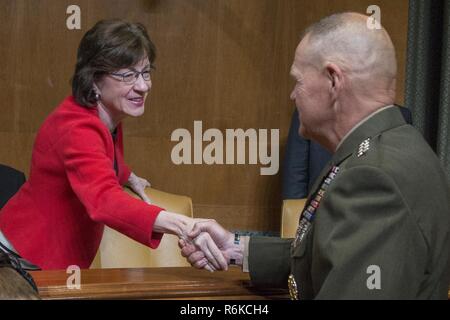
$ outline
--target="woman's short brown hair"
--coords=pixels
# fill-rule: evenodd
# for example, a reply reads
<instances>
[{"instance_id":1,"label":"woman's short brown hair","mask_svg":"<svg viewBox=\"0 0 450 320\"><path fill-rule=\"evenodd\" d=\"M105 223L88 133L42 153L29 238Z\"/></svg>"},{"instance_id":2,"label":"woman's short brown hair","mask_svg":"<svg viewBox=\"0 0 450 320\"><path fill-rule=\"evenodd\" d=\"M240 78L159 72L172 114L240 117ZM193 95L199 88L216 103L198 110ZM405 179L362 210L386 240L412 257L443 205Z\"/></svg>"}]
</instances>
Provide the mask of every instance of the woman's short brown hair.
<instances>
[{"instance_id":1,"label":"woman's short brown hair","mask_svg":"<svg viewBox=\"0 0 450 320\"><path fill-rule=\"evenodd\" d=\"M87 106L95 106L97 101L93 87L94 81L98 80L102 75L135 65L146 56L152 65L156 56L156 50L154 45L150 39L144 26L138 23L131 23L117 19L113 20L102 20L96 23L83 37L80 43L77 54L77 61L73 78L72 79L72 93L75 99L80 105Z\"/></svg>"}]
</instances>

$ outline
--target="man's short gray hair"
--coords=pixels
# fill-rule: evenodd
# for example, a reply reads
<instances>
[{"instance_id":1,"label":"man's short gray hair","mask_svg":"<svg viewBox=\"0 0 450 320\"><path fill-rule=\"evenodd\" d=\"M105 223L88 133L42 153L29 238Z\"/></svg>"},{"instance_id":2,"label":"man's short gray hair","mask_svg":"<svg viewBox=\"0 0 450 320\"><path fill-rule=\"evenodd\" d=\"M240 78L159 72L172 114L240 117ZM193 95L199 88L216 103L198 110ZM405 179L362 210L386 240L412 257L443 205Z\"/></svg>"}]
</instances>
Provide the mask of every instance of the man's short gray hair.
<instances>
[{"instance_id":1,"label":"man's short gray hair","mask_svg":"<svg viewBox=\"0 0 450 320\"><path fill-rule=\"evenodd\" d=\"M391 40L385 29L368 29L367 22L368 17L356 13L346 12L336 14L326 17L309 27L304 33L304 37L308 37L308 42L307 51L316 63L332 62L338 65L344 70L357 76L377 75L391 78L396 76L397 68L395 54L395 50Z\"/></svg>"}]
</instances>

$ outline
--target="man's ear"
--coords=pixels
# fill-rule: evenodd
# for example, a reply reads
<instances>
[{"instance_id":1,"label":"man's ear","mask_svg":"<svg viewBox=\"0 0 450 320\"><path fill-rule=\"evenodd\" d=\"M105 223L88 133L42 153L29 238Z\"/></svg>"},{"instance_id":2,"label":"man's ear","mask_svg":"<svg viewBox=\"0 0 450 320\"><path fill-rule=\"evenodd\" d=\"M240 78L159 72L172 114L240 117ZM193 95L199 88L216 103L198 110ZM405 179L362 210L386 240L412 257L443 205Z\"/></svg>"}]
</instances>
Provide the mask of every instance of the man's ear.
<instances>
[{"instance_id":1,"label":"man's ear","mask_svg":"<svg viewBox=\"0 0 450 320\"><path fill-rule=\"evenodd\" d=\"M330 93L334 96L335 96L339 93L343 86L343 73L341 68L337 65L333 63L329 62L326 65L325 70L327 78L328 77L330 81Z\"/></svg>"}]
</instances>

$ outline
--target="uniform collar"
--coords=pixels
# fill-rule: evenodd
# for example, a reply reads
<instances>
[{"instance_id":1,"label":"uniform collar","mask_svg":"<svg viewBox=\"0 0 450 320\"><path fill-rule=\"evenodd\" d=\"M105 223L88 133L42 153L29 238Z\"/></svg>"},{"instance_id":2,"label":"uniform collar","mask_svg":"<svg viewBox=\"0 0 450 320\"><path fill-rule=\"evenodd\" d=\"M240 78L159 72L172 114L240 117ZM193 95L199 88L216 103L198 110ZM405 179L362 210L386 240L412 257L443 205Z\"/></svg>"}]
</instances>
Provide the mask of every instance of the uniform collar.
<instances>
[{"instance_id":1,"label":"uniform collar","mask_svg":"<svg viewBox=\"0 0 450 320\"><path fill-rule=\"evenodd\" d=\"M340 147L348 137L349 136L360 126L365 122L378 113L383 111L388 108L394 107L393 105L389 105L381 108L372 113L359 122L342 138L337 147L336 150L339 150Z\"/></svg>"},{"instance_id":2,"label":"uniform collar","mask_svg":"<svg viewBox=\"0 0 450 320\"><path fill-rule=\"evenodd\" d=\"M391 105L377 110L359 123L343 138L331 160L334 165L338 165L345 159L353 153L361 142L367 139L375 136L387 130L406 124L401 112L398 108Z\"/></svg>"}]
</instances>

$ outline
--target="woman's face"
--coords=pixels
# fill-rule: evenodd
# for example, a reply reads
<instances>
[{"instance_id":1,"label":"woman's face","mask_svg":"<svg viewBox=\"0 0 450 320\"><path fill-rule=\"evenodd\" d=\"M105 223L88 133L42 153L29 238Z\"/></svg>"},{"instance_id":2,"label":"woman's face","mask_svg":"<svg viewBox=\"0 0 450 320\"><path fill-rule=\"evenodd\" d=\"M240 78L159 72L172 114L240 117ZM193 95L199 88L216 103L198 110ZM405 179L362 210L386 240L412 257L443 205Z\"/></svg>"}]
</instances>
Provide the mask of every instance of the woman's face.
<instances>
[{"instance_id":1,"label":"woman's face","mask_svg":"<svg viewBox=\"0 0 450 320\"><path fill-rule=\"evenodd\" d=\"M101 96L99 103L103 106L116 124L127 116L138 117L144 113L145 105L145 101L152 84L151 79L143 80L150 73L150 60L146 57L138 63L131 67L119 70L111 74L104 75L100 80L95 83L96 89ZM128 76L132 82L123 81ZM136 72L141 73L136 80Z\"/></svg>"}]
</instances>

